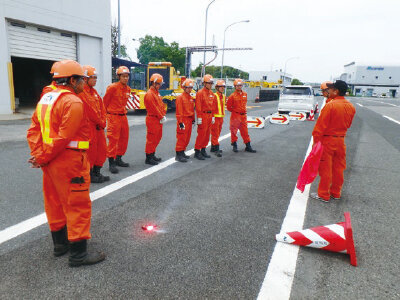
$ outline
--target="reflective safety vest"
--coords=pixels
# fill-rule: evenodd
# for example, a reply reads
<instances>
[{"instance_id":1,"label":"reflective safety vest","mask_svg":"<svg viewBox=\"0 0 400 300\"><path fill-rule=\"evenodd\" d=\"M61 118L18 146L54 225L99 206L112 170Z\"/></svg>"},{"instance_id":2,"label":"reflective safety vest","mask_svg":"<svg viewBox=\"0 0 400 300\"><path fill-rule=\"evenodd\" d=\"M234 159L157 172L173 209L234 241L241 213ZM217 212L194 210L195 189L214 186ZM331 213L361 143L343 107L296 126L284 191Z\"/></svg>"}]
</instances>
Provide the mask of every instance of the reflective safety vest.
<instances>
[{"instance_id":1,"label":"reflective safety vest","mask_svg":"<svg viewBox=\"0 0 400 300\"><path fill-rule=\"evenodd\" d=\"M41 130L43 142L46 144L51 145L53 144L53 138L50 137L51 123L51 115L52 109L54 105L61 95L65 93L71 93L69 90L59 89L56 86L53 92L49 92L42 96L37 106L36 111ZM79 149L89 149L89 141L70 141L66 148ZM55 86L49 86L52 88Z\"/></svg>"},{"instance_id":2,"label":"reflective safety vest","mask_svg":"<svg viewBox=\"0 0 400 300\"><path fill-rule=\"evenodd\" d=\"M213 117L224 117L225 115L225 95L222 95L222 107L221 104L220 98L218 93L215 93L217 99L218 109L218 113L213 115L215 116Z\"/></svg>"}]
</instances>

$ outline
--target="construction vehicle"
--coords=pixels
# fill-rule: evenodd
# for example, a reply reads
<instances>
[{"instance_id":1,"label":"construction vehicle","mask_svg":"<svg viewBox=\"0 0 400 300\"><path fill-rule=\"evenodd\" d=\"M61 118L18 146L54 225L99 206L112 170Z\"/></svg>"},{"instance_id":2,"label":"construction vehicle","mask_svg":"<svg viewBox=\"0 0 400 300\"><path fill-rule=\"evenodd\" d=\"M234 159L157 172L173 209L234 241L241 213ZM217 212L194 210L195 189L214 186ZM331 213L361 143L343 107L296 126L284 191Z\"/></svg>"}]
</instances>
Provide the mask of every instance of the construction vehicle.
<instances>
[{"instance_id":1,"label":"construction vehicle","mask_svg":"<svg viewBox=\"0 0 400 300\"><path fill-rule=\"evenodd\" d=\"M186 77L181 77L179 71L176 71L171 62L149 62L146 69L145 87L147 88L146 90L132 89L131 91L132 95L137 95L140 99L140 109L145 109L144 100L144 96L146 92L150 87L150 82L149 80L154 73L158 73L163 76L164 84L160 88L159 92L162 97L167 109L175 109L175 101L178 96L183 93L183 89L181 87L181 83Z\"/></svg>"}]
</instances>

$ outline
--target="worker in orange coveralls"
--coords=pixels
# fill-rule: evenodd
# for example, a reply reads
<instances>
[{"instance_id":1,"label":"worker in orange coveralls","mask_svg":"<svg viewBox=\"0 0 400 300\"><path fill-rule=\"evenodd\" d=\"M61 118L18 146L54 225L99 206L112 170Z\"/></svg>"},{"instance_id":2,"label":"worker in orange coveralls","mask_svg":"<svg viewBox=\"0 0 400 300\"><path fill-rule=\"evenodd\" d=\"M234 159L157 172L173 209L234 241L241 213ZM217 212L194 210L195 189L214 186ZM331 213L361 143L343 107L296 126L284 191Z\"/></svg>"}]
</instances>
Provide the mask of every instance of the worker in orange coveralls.
<instances>
[{"instance_id":1,"label":"worker in orange coveralls","mask_svg":"<svg viewBox=\"0 0 400 300\"><path fill-rule=\"evenodd\" d=\"M197 136L195 144L195 153L194 157L200 160L206 160L204 159L212 157L206 153L206 148L210 139L211 126L215 121L214 115L216 112L216 98L215 94L211 90L213 82L213 77L207 73L203 78L204 87L196 93L195 107L197 118Z\"/></svg>"},{"instance_id":2,"label":"worker in orange coveralls","mask_svg":"<svg viewBox=\"0 0 400 300\"><path fill-rule=\"evenodd\" d=\"M222 128L223 123L225 114L225 97L224 92L226 84L224 80L218 80L216 83L215 88L217 92L215 94L217 102L217 111L214 115L215 121L213 125L212 123L211 130L211 152L214 152L217 157L222 157L222 151L219 147L219 143L218 139L219 139Z\"/></svg>"},{"instance_id":3,"label":"worker in orange coveralls","mask_svg":"<svg viewBox=\"0 0 400 300\"><path fill-rule=\"evenodd\" d=\"M41 93L40 98L42 98L42 96L48 92L50 92L56 89L54 78L51 83L43 88ZM55 62L54 62L51 68L50 73L53 77L54 75L54 74L58 72L57 66L59 65L59 61Z\"/></svg>"},{"instance_id":4,"label":"worker in orange coveralls","mask_svg":"<svg viewBox=\"0 0 400 300\"><path fill-rule=\"evenodd\" d=\"M311 193L310 197L328 203L331 198L337 200L341 198L341 191L344 180L344 171L346 167L346 152L345 137L348 129L351 125L355 114L355 108L349 101L344 98L348 87L345 81L337 80L331 84L327 83L329 95L332 99L322 110L312 133L314 141L314 143L321 142L323 146L323 152L319 167L320 182L318 188L318 193Z\"/></svg>"},{"instance_id":5,"label":"worker in orange coveralls","mask_svg":"<svg viewBox=\"0 0 400 300\"><path fill-rule=\"evenodd\" d=\"M54 75L56 89L45 94L40 100L32 117L32 122L27 134L28 143L31 150L31 157L28 162L35 168L42 168L43 180L44 206L54 245L54 256L61 256L70 250L69 265L74 267L83 265L94 264L104 260L105 256L102 252L87 253L87 240L91 238L90 230L91 216L91 202L89 194L90 179L89 174L89 164L86 152L89 146L89 127L83 104L77 95L83 90L84 84L83 80L84 72L80 64L71 60L60 61L59 70Z\"/></svg>"},{"instance_id":6,"label":"worker in orange coveralls","mask_svg":"<svg viewBox=\"0 0 400 300\"><path fill-rule=\"evenodd\" d=\"M191 136L192 129L192 125L195 123L194 108L195 105L194 100L190 94L194 86L194 82L190 79L186 79L182 84L182 87L184 91L181 95L177 97L176 102L177 135L176 152L176 156L175 160L181 162L186 162L190 157L185 154L186 147L189 143Z\"/></svg>"},{"instance_id":7,"label":"worker in orange coveralls","mask_svg":"<svg viewBox=\"0 0 400 300\"><path fill-rule=\"evenodd\" d=\"M327 83L328 84L332 84L332 82L330 81L326 81L321 84L320 88L322 92L322 94L325 98L325 105L331 101L333 99L329 96L328 89Z\"/></svg>"},{"instance_id":8,"label":"worker in orange coveralls","mask_svg":"<svg viewBox=\"0 0 400 300\"><path fill-rule=\"evenodd\" d=\"M117 166L122 167L129 167L129 163L127 163L122 160L122 156L126 153L129 137L129 127L127 117L127 112L126 105L131 93L131 90L128 84L130 71L126 66L121 66L115 71L119 78L119 81L108 86L103 101L107 114L107 136L108 140L107 155L109 162L109 169L111 173L119 173Z\"/></svg>"},{"instance_id":9,"label":"worker in orange coveralls","mask_svg":"<svg viewBox=\"0 0 400 300\"><path fill-rule=\"evenodd\" d=\"M84 79L85 83L83 92L79 94L79 96L83 102L86 113L89 120L90 130L90 140L88 152L87 150L90 166L90 175L92 183L102 183L110 180L110 176L103 176L100 171L106 159L107 153L107 148L104 130L106 126L106 111L102 99L94 87L97 82L97 73L95 68L86 64L83 68L86 76Z\"/></svg>"},{"instance_id":10,"label":"worker in orange coveralls","mask_svg":"<svg viewBox=\"0 0 400 300\"><path fill-rule=\"evenodd\" d=\"M166 114L165 104L163 103L161 95L159 94L159 90L163 83L163 76L155 72L150 79L150 87L145 95L144 100L144 104L146 108L147 113L146 120L146 125L147 129L145 150L146 156L145 164L156 165L163 159L155 156L156 149L162 137L163 123L167 120L165 116Z\"/></svg>"},{"instance_id":11,"label":"worker in orange coveralls","mask_svg":"<svg viewBox=\"0 0 400 300\"><path fill-rule=\"evenodd\" d=\"M250 139L248 132L247 121L247 92L242 91L243 83L243 79L234 79L234 85L235 91L230 95L227 101L227 108L231 113L230 121L231 139L231 144L233 147L233 152L238 152L237 143L238 138L237 134L238 129L246 146L245 151L253 153L257 151L251 148Z\"/></svg>"}]
</instances>

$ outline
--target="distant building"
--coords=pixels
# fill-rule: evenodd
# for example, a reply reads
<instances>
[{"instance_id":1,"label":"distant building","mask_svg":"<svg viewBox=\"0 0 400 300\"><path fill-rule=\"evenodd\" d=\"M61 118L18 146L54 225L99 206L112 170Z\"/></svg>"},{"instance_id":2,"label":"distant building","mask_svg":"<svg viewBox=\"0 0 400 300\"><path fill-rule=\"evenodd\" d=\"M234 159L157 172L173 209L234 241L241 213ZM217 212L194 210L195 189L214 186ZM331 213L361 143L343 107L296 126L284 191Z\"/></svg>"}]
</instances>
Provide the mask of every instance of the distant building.
<instances>
[{"instance_id":1,"label":"distant building","mask_svg":"<svg viewBox=\"0 0 400 300\"><path fill-rule=\"evenodd\" d=\"M357 96L376 96L397 97L399 93L400 79L400 65L383 65L361 64L357 64L352 62L344 66L344 72L338 79L346 81L351 89L353 94Z\"/></svg>"},{"instance_id":2,"label":"distant building","mask_svg":"<svg viewBox=\"0 0 400 300\"><path fill-rule=\"evenodd\" d=\"M277 70L273 71L250 71L249 74L249 80L252 81L259 81L274 82L278 82L278 80L282 80L282 84L285 85L290 85L293 79L291 74L287 73L286 74L280 70Z\"/></svg>"},{"instance_id":3,"label":"distant building","mask_svg":"<svg viewBox=\"0 0 400 300\"><path fill-rule=\"evenodd\" d=\"M97 90L103 95L107 86L111 81L111 9L109 0L66 1L62 0L46 1L33 1L23 0L19 1L7 0L0 0L0 114L9 114L14 112L18 105L23 106L34 107L38 101L42 88L51 82L50 69L54 61L65 59L76 60L83 65L88 64L94 66L98 72Z\"/></svg>"}]
</instances>

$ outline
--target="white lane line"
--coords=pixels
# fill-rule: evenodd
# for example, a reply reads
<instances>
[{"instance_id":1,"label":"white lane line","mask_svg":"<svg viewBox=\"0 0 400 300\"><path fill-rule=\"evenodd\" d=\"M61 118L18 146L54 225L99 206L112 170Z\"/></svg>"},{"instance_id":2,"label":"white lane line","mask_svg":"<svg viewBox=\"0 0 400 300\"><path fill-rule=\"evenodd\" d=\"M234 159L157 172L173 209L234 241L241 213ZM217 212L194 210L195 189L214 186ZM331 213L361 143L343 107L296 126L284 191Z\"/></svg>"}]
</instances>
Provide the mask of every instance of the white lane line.
<instances>
[{"instance_id":1,"label":"white lane line","mask_svg":"<svg viewBox=\"0 0 400 300\"><path fill-rule=\"evenodd\" d=\"M389 105L396 107L399 107L397 105L390 103L380 101L380 103L386 104Z\"/></svg>"},{"instance_id":2,"label":"white lane line","mask_svg":"<svg viewBox=\"0 0 400 300\"><path fill-rule=\"evenodd\" d=\"M400 121L398 121L392 118L385 115L381 115L385 118L387 118L387 119L400 125Z\"/></svg>"},{"instance_id":3,"label":"white lane line","mask_svg":"<svg viewBox=\"0 0 400 300\"><path fill-rule=\"evenodd\" d=\"M89 194L92 202L128 185L146 177L167 167L175 163L176 163L175 158L173 157L159 164L122 179L119 181L104 187ZM10 240L18 236L42 225L48 222L45 213L43 213L36 216L9 227L1 231L0 232L0 245L5 242ZM219 141L226 139L232 135L229 133L225 135L220 137ZM194 153L194 148L186 152L189 156ZM211 144L209 142L208 146Z\"/></svg>"},{"instance_id":4,"label":"white lane line","mask_svg":"<svg viewBox=\"0 0 400 300\"><path fill-rule=\"evenodd\" d=\"M296 268L299 246L292 245L278 242L275 247L262 285L257 299L260 300L269 299L273 300L280 299L289 299ZM304 193L302 193L295 187L294 191L291 198L287 212L282 224L280 232L297 231L302 229L310 190L310 183L305 188ZM304 161L309 154L312 148L313 139L311 138Z\"/></svg>"},{"instance_id":5,"label":"white lane line","mask_svg":"<svg viewBox=\"0 0 400 300\"><path fill-rule=\"evenodd\" d=\"M358 103L355 103L361 107L364 107L362 104Z\"/></svg>"}]
</instances>

